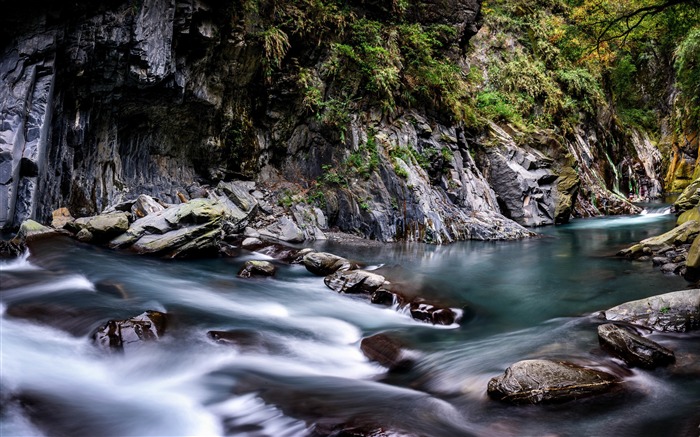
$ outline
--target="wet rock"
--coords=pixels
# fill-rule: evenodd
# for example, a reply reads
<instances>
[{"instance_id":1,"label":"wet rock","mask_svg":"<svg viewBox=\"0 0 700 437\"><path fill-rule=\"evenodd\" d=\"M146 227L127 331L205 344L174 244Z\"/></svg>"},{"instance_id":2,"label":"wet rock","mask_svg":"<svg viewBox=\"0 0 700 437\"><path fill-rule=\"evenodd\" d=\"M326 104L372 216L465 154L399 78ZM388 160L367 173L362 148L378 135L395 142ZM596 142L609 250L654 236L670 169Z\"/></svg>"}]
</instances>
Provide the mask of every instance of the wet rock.
<instances>
[{"instance_id":1,"label":"wet rock","mask_svg":"<svg viewBox=\"0 0 700 437\"><path fill-rule=\"evenodd\" d=\"M326 276L338 271L344 271L352 269L356 267L349 260L330 253L322 252L313 252L305 255L302 261L307 270L316 275L322 276Z\"/></svg>"},{"instance_id":2,"label":"wet rock","mask_svg":"<svg viewBox=\"0 0 700 437\"><path fill-rule=\"evenodd\" d=\"M67 208L63 207L53 211L52 215L52 219L51 226L57 229L61 229L69 223L73 222L75 219L70 213Z\"/></svg>"},{"instance_id":3,"label":"wet rock","mask_svg":"<svg viewBox=\"0 0 700 437\"><path fill-rule=\"evenodd\" d=\"M325 285L331 289L340 293L356 294L360 293L365 294L369 294L373 293L382 286L388 284L383 276L363 270L351 270L347 271L337 271L325 277L324 280Z\"/></svg>"},{"instance_id":4,"label":"wet rock","mask_svg":"<svg viewBox=\"0 0 700 437\"><path fill-rule=\"evenodd\" d=\"M166 208L150 196L144 194L140 194L131 207L131 213L137 218L141 218L153 213L161 211Z\"/></svg>"},{"instance_id":5,"label":"wet rock","mask_svg":"<svg viewBox=\"0 0 700 437\"><path fill-rule=\"evenodd\" d=\"M669 365L675 361L674 352L666 348L653 341L632 332L628 329L609 323L598 326L598 337L602 348L614 356L621 359L630 366L651 369L661 366Z\"/></svg>"},{"instance_id":6,"label":"wet rock","mask_svg":"<svg viewBox=\"0 0 700 437\"><path fill-rule=\"evenodd\" d=\"M616 377L604 372L579 366L574 363L537 359L520 361L510 366L503 375L491 379L488 384L487 393L493 399L511 403L528 403L563 402L603 393L608 392L620 382Z\"/></svg>"},{"instance_id":7,"label":"wet rock","mask_svg":"<svg viewBox=\"0 0 700 437\"><path fill-rule=\"evenodd\" d=\"M4 240L0 240L0 259L11 259L16 258L22 255L26 249L26 247L23 243L16 241L18 242Z\"/></svg>"},{"instance_id":8,"label":"wet rock","mask_svg":"<svg viewBox=\"0 0 700 437\"><path fill-rule=\"evenodd\" d=\"M395 294L389 290L381 287L373 292L370 299L372 304L387 305L392 305L395 301Z\"/></svg>"},{"instance_id":9,"label":"wet rock","mask_svg":"<svg viewBox=\"0 0 700 437\"><path fill-rule=\"evenodd\" d=\"M93 339L96 345L101 349L105 351L123 351L139 347L143 342L149 342L158 340L163 334L165 330L167 318L167 314L156 311L147 311L137 316L123 320L111 320L99 328L93 335Z\"/></svg>"},{"instance_id":10,"label":"wet rock","mask_svg":"<svg viewBox=\"0 0 700 437\"><path fill-rule=\"evenodd\" d=\"M243 278L260 277L265 277L274 276L276 271L276 267L272 263L265 261L259 261L254 260L250 261L246 261L244 265L239 272L238 276Z\"/></svg>"},{"instance_id":11,"label":"wet rock","mask_svg":"<svg viewBox=\"0 0 700 437\"><path fill-rule=\"evenodd\" d=\"M660 331L684 332L700 328L700 289L692 289L668 293L634 301L627 302L600 313L606 320L627 322Z\"/></svg>"},{"instance_id":12,"label":"wet rock","mask_svg":"<svg viewBox=\"0 0 700 437\"><path fill-rule=\"evenodd\" d=\"M417 320L439 325L450 325L456 322L457 314L450 308L441 307L423 302L411 302L409 309L411 317Z\"/></svg>"},{"instance_id":13,"label":"wet rock","mask_svg":"<svg viewBox=\"0 0 700 437\"><path fill-rule=\"evenodd\" d=\"M360 346L363 353L369 360L374 361L387 368L391 371L398 372L410 370L415 364L415 356L405 349L401 342L385 334L377 334L362 339Z\"/></svg>"}]
</instances>

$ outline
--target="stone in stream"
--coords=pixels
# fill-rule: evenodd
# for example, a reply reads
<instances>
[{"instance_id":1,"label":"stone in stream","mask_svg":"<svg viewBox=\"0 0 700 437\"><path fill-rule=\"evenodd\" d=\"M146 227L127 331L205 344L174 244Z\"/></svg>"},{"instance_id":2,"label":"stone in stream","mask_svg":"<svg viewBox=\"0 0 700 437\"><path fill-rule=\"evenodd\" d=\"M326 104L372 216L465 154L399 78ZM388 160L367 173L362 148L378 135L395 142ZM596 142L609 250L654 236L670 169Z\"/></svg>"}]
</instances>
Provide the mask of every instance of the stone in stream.
<instances>
[{"instance_id":1,"label":"stone in stream","mask_svg":"<svg viewBox=\"0 0 700 437\"><path fill-rule=\"evenodd\" d=\"M607 323L602 325L598 326L598 337L602 348L612 355L621 359L630 366L650 369L671 364L675 361L675 356L673 352L653 341L643 337L623 327L618 326L611 323Z\"/></svg>"},{"instance_id":2,"label":"stone in stream","mask_svg":"<svg viewBox=\"0 0 700 437\"><path fill-rule=\"evenodd\" d=\"M621 321L650 328L658 331L685 332L700 328L700 289L692 289L667 293L621 304L600 313L603 318L610 321Z\"/></svg>"},{"instance_id":3,"label":"stone in stream","mask_svg":"<svg viewBox=\"0 0 700 437\"><path fill-rule=\"evenodd\" d=\"M487 394L494 399L511 403L525 403L562 402L608 392L621 382L613 375L604 372L579 366L573 363L540 359L519 361L508 367L503 375L490 379L487 388Z\"/></svg>"},{"instance_id":4,"label":"stone in stream","mask_svg":"<svg viewBox=\"0 0 700 437\"><path fill-rule=\"evenodd\" d=\"M351 270L358 267L346 259L336 255L324 252L312 252L305 255L302 260L303 265L305 266L307 270L316 275L325 276L329 275L339 270Z\"/></svg>"},{"instance_id":5,"label":"stone in stream","mask_svg":"<svg viewBox=\"0 0 700 437\"><path fill-rule=\"evenodd\" d=\"M412 318L437 325L450 325L456 322L457 314L452 309L438 306L423 302L416 301L410 303L409 310Z\"/></svg>"},{"instance_id":6,"label":"stone in stream","mask_svg":"<svg viewBox=\"0 0 700 437\"><path fill-rule=\"evenodd\" d=\"M160 338L163 334L166 326L167 316L165 313L154 311L147 311L137 316L123 320L110 320L104 325L97 329L93 335L93 339L96 345L101 349L105 351L122 351L140 346L144 342L154 341Z\"/></svg>"},{"instance_id":7,"label":"stone in stream","mask_svg":"<svg viewBox=\"0 0 700 437\"><path fill-rule=\"evenodd\" d=\"M243 278L260 277L265 277L274 276L276 271L276 267L272 263L265 261L252 260L250 261L246 261L244 265L239 272L238 276Z\"/></svg>"},{"instance_id":8,"label":"stone in stream","mask_svg":"<svg viewBox=\"0 0 700 437\"><path fill-rule=\"evenodd\" d=\"M410 370L415 365L415 357L405 349L401 343L385 334L377 334L362 339L360 346L363 353L369 360L374 361L394 372L398 372Z\"/></svg>"},{"instance_id":9,"label":"stone in stream","mask_svg":"<svg viewBox=\"0 0 700 437\"><path fill-rule=\"evenodd\" d=\"M337 271L325 277L324 280L325 285L331 289L340 293L356 294L360 293L365 294L372 294L381 287L388 284L384 277L380 275L364 270L351 270L347 271Z\"/></svg>"}]
</instances>

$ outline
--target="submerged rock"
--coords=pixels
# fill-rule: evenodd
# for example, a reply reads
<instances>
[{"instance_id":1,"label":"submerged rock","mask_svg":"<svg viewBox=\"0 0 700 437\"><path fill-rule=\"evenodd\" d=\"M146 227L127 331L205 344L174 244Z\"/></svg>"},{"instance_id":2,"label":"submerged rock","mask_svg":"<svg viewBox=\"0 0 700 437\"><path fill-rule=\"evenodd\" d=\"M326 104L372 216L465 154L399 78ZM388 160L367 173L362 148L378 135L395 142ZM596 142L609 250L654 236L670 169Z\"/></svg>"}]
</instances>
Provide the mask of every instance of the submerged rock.
<instances>
[{"instance_id":1,"label":"submerged rock","mask_svg":"<svg viewBox=\"0 0 700 437\"><path fill-rule=\"evenodd\" d=\"M147 311L137 316L123 320L111 320L97 330L93 335L93 339L96 345L101 349L107 351L122 351L136 347L145 342L155 341L161 337L165 330L167 318L167 314L157 311Z\"/></svg>"},{"instance_id":2,"label":"submerged rock","mask_svg":"<svg viewBox=\"0 0 700 437\"><path fill-rule=\"evenodd\" d=\"M265 277L274 276L276 271L276 267L271 263L267 261L262 261L252 260L250 261L246 261L244 265L239 272L238 276L243 278L258 277L260 276Z\"/></svg>"},{"instance_id":3,"label":"submerged rock","mask_svg":"<svg viewBox=\"0 0 700 437\"><path fill-rule=\"evenodd\" d=\"M608 392L620 382L615 376L604 372L579 366L573 363L540 359L520 361L507 368L504 374L493 378L488 382L487 394L494 399L512 403L524 403L563 402L603 393Z\"/></svg>"},{"instance_id":4,"label":"submerged rock","mask_svg":"<svg viewBox=\"0 0 700 437\"><path fill-rule=\"evenodd\" d=\"M405 349L400 342L384 334L377 334L362 339L360 346L363 353L369 360L374 361L387 368L391 371L398 372L410 370L415 364L415 357Z\"/></svg>"},{"instance_id":5,"label":"submerged rock","mask_svg":"<svg viewBox=\"0 0 700 437\"><path fill-rule=\"evenodd\" d=\"M380 275L364 270L352 270L348 271L337 271L325 277L324 280L325 285L331 289L340 293L357 294L355 293L371 294L387 283L384 277Z\"/></svg>"},{"instance_id":6,"label":"submerged rock","mask_svg":"<svg viewBox=\"0 0 700 437\"><path fill-rule=\"evenodd\" d=\"M630 366L650 369L671 364L676 360L673 351L666 348L653 341L636 334L625 328L609 323L598 326L598 337L602 348L614 356L621 359Z\"/></svg>"},{"instance_id":7,"label":"submerged rock","mask_svg":"<svg viewBox=\"0 0 700 437\"><path fill-rule=\"evenodd\" d=\"M602 312L603 318L610 321L622 321L650 328L659 331L684 332L700 328L700 289L692 289L668 293L634 301L627 302Z\"/></svg>"}]
</instances>

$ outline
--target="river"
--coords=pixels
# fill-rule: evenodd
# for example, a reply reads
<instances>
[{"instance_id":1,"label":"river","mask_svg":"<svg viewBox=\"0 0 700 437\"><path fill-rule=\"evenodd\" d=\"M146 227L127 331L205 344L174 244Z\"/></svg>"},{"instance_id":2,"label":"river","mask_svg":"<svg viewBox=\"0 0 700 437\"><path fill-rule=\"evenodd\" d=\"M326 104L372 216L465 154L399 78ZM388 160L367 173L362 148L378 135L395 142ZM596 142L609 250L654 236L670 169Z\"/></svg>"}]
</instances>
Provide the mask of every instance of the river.
<instances>
[{"instance_id":1,"label":"river","mask_svg":"<svg viewBox=\"0 0 700 437\"><path fill-rule=\"evenodd\" d=\"M688 287L682 278L662 274L649 263L627 261L613 256L620 248L673 227L675 216L653 212L640 216L574 220L571 224L540 229L540 238L511 242L464 242L441 246L417 244L358 245L318 242L313 247L365 262L371 268L380 267L408 289L456 308L466 307L464 318L457 324L442 327L419 322L391 308L371 304L363 298L336 294L302 266L279 263L276 278L242 279L235 276L245 260L267 258L251 252L236 258L170 261L133 256L60 238L36 244L32 255L0 264L1 417L0 436L240 436L263 437L350 435L330 432L335 424L384 427L390 436L675 436L687 431L699 414L700 386L697 369L677 366L649 371L623 368L598 348L596 312L627 301ZM530 358L564 359L616 372L624 378L623 391L562 404L513 406L488 399L486 383L516 361ZM169 313L168 328L160 340L120 354L105 354L93 345L90 334L109 319L130 318L148 309ZM358 345L362 337L385 331L403 340L413 350L417 365L407 373L392 374L364 357ZM700 356L698 334L654 334L653 339L684 357ZM208 330L246 330L251 340L244 348L221 344L207 337Z\"/></svg>"}]
</instances>

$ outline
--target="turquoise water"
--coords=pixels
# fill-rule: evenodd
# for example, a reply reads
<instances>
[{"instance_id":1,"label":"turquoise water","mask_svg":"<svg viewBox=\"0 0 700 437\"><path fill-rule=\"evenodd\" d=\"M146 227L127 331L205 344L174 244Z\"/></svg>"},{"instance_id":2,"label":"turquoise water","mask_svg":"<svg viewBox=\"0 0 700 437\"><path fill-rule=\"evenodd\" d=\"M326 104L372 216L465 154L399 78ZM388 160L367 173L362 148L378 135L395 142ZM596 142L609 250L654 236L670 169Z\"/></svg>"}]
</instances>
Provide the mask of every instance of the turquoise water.
<instances>
[{"instance_id":1,"label":"turquoise water","mask_svg":"<svg viewBox=\"0 0 700 437\"><path fill-rule=\"evenodd\" d=\"M461 322L447 327L423 324L394 309L372 305L362 298L337 295L301 266L280 264L276 279L243 280L235 277L244 260L266 258L248 251L238 258L171 262L132 256L61 239L37 245L32 256L0 265L2 408L0 435L61 435L148 436L227 435L263 437L328 435L333 423L390 428L394 435L457 436L602 436L683 435L697 418L700 395L699 369L694 364L700 353L698 335L654 334L653 339L675 350L680 359L676 367L653 371L627 370L598 350L596 312L626 301L686 288L683 278L664 275L647 263L630 262L613 256L620 248L673 227L674 216L648 213L642 216L577 220L568 225L541 229L542 237L516 242L466 242L443 246L404 244L362 246L319 242L314 247L367 263L406 291L455 308L465 308ZM485 394L488 380L516 361L530 358L557 358L606 369L624 377L624 389L619 393L557 405L515 407L489 400ZM121 355L106 355L93 348L90 334L108 319L128 318L149 309L170 313L169 327L161 340ZM362 337L384 331L403 339L418 356L416 368L406 374L390 375L362 355L358 345ZM260 345L243 350L215 343L205 335L209 330L245 329L259 334Z\"/></svg>"}]
</instances>

